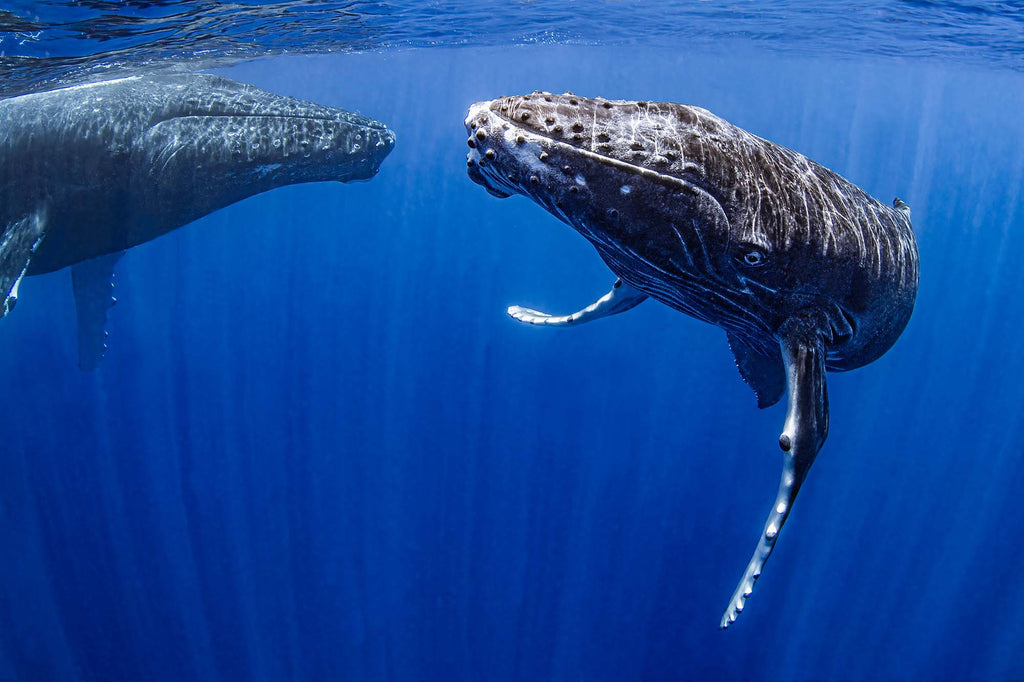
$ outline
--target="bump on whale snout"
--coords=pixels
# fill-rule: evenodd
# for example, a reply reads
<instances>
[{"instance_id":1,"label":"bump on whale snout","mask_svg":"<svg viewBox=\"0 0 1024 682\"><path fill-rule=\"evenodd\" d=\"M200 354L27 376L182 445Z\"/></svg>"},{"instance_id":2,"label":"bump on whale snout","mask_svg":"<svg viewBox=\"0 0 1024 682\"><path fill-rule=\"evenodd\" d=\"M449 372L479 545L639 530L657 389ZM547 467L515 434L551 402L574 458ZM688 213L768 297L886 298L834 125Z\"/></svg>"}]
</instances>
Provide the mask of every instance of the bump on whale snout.
<instances>
[{"instance_id":1,"label":"bump on whale snout","mask_svg":"<svg viewBox=\"0 0 1024 682\"><path fill-rule=\"evenodd\" d=\"M375 121L371 121L366 137L369 145L372 135L372 150L365 161L364 172L354 174L350 179L340 178L337 180L345 184L364 182L371 180L378 175L383 162L395 147L396 137L394 131Z\"/></svg>"},{"instance_id":2,"label":"bump on whale snout","mask_svg":"<svg viewBox=\"0 0 1024 682\"><path fill-rule=\"evenodd\" d=\"M467 174L473 182L480 185L491 195L498 198L509 198L512 194L492 183L483 169L496 160L496 153L487 141L491 138L491 117L490 108L494 101L480 101L472 105L464 122L468 135L467 144L470 150L467 156Z\"/></svg>"}]
</instances>

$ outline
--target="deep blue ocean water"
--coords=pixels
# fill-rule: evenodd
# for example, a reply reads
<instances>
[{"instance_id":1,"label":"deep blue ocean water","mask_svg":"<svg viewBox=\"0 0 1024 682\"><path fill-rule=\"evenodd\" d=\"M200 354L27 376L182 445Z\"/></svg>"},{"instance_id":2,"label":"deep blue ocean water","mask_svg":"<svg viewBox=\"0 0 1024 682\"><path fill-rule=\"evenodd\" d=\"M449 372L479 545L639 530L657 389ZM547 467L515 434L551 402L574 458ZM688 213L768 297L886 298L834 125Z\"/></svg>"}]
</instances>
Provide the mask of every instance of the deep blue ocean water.
<instances>
[{"instance_id":1,"label":"deep blue ocean water","mask_svg":"<svg viewBox=\"0 0 1024 682\"><path fill-rule=\"evenodd\" d=\"M377 178L367 183L294 185L248 199L129 252L120 262L107 357L94 374L77 370L74 310L67 271L26 279L16 310L0 322L0 377L8 397L0 423L0 680L433 680L1024 679L1022 376L1024 213L1024 73L1020 51L980 28L982 50L909 49L829 51L827 39L794 50L729 30L713 18L697 47L652 39L486 43L267 57L216 69L269 90L355 110L388 123L399 139ZM902 338L881 360L855 372L829 375L831 431L769 564L739 622L724 633L716 627L777 490L783 405L761 411L739 377L721 331L651 301L621 316L566 331L523 327L504 314L510 303L568 312L604 293L614 278L581 237L523 197L497 201L467 179L464 113L473 101L536 89L693 103L831 167L885 202L898 194L912 206L922 268L917 308ZM1018 21L1013 5L994 3L997 25Z\"/></svg>"}]
</instances>

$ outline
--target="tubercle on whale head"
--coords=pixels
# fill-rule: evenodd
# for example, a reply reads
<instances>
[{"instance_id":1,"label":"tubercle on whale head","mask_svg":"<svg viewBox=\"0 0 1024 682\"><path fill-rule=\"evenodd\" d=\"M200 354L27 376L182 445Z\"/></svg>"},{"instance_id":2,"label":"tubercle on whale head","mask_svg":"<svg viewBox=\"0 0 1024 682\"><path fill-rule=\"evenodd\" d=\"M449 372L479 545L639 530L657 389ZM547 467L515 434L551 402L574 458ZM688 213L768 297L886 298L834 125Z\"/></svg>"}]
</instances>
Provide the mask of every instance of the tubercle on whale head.
<instances>
[{"instance_id":1,"label":"tubercle on whale head","mask_svg":"<svg viewBox=\"0 0 1024 682\"><path fill-rule=\"evenodd\" d=\"M117 164L118 182L124 182L129 200L122 210L130 216L144 216L148 227L132 233L135 244L239 200L285 185L313 182L368 180L373 177L395 144L394 134L382 123L348 111L278 95L218 77L191 75L170 77L156 76L126 80L96 91L115 120L124 119L106 144L122 146L128 162Z\"/></svg>"},{"instance_id":2,"label":"tubercle on whale head","mask_svg":"<svg viewBox=\"0 0 1024 682\"><path fill-rule=\"evenodd\" d=\"M464 124L468 133L467 144L470 149L467 155L467 172L472 181L480 185L491 195L500 198L507 198L516 193L515 189L508 186L496 175L502 171L497 166L496 136L509 129L510 125L491 113L490 102L483 101L472 104Z\"/></svg>"},{"instance_id":3,"label":"tubercle on whale head","mask_svg":"<svg viewBox=\"0 0 1024 682\"><path fill-rule=\"evenodd\" d=\"M485 188L490 194L502 198L517 194L529 197L560 219L583 231L586 215L601 201L588 189L585 168L588 162L577 150L528 127L507 118L506 97L491 101L478 102L471 107L465 122L468 138L467 170L471 179Z\"/></svg>"},{"instance_id":4,"label":"tubercle on whale head","mask_svg":"<svg viewBox=\"0 0 1024 682\"><path fill-rule=\"evenodd\" d=\"M345 110L275 94L250 85L207 74L151 76L125 86L156 94L158 104L150 111L135 146L152 157L151 170L153 174L174 173L180 168L202 168L208 171L221 166L231 169L237 180L246 175L254 182L269 181L272 186L302 182L335 180L344 182L366 180L376 175L382 162L394 146L396 136L383 123Z\"/></svg>"},{"instance_id":5,"label":"tubercle on whale head","mask_svg":"<svg viewBox=\"0 0 1024 682\"><path fill-rule=\"evenodd\" d=\"M729 239L729 222L719 201L688 175L675 177L667 169L650 168L645 152L640 152L621 126L643 108L642 103L613 101L539 92L529 95L473 103L465 120L468 147L467 164L469 177L495 196L526 195L599 246L611 249L621 246L636 252L651 245L665 253L682 243L682 255L670 269L686 270L688 275L717 278L730 267L730 260L721 258ZM577 117L581 113L606 119L585 130ZM633 164L636 153L646 157Z\"/></svg>"},{"instance_id":6,"label":"tubercle on whale head","mask_svg":"<svg viewBox=\"0 0 1024 682\"><path fill-rule=\"evenodd\" d=\"M631 285L643 289L645 282L661 292L655 295L674 307L704 320L724 320L724 324L749 330L753 327L768 335L775 321L766 318L762 303L744 290L736 275L734 248L730 248L730 224L720 203L697 184L562 141L507 117L510 112L526 113L510 104L514 97L473 104L466 119L469 177L499 198L522 193L587 238L615 273L632 272ZM658 285L659 272L674 280L671 288ZM569 95L568 101L594 102Z\"/></svg>"},{"instance_id":7,"label":"tubercle on whale head","mask_svg":"<svg viewBox=\"0 0 1024 682\"><path fill-rule=\"evenodd\" d=\"M677 176L684 175L696 178L703 174L701 149L709 137L728 135L729 126L709 112L694 106L669 103L584 97L568 92L562 94L537 91L528 95L502 96L490 102L479 102L474 107L486 105L491 113L513 126L571 146L626 163Z\"/></svg>"}]
</instances>

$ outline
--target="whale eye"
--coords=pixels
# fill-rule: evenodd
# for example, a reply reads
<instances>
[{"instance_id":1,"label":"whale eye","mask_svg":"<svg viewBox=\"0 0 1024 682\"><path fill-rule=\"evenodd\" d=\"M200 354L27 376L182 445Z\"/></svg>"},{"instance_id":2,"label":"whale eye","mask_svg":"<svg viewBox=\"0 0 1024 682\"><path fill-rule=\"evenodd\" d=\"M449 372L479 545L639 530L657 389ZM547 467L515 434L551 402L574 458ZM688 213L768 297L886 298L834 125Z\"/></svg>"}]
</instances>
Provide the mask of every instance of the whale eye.
<instances>
[{"instance_id":1,"label":"whale eye","mask_svg":"<svg viewBox=\"0 0 1024 682\"><path fill-rule=\"evenodd\" d=\"M749 245L744 245L738 253L738 260L744 266L752 268L764 265L767 261L767 257L764 251L756 247Z\"/></svg>"}]
</instances>

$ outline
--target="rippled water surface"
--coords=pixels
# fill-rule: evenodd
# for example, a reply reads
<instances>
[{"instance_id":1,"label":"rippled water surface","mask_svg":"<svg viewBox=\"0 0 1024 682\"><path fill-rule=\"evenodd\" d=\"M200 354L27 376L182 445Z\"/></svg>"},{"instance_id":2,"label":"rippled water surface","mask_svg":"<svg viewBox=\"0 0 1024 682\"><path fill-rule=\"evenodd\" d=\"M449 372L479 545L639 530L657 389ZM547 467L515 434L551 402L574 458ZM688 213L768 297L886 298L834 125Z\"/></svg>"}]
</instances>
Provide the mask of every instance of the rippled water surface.
<instances>
[{"instance_id":1,"label":"rippled water surface","mask_svg":"<svg viewBox=\"0 0 1024 682\"><path fill-rule=\"evenodd\" d=\"M11 94L74 78L94 78L114 70L157 64L177 67L184 58L207 64L280 53L343 52L401 47L472 46L531 43L634 44L671 47L684 51L726 40L754 42L774 51L843 56L884 55L946 60L962 64L1014 69L1024 68L1024 10L1018 2L948 2L867 0L847 3L822 3L811 0L781 3L758 0L666 2L635 0L511 0L507 2L476 0L325 2L302 0L287 2L57 2L13 2L0 11L0 93Z\"/></svg>"}]
</instances>

